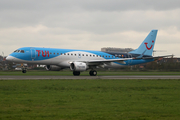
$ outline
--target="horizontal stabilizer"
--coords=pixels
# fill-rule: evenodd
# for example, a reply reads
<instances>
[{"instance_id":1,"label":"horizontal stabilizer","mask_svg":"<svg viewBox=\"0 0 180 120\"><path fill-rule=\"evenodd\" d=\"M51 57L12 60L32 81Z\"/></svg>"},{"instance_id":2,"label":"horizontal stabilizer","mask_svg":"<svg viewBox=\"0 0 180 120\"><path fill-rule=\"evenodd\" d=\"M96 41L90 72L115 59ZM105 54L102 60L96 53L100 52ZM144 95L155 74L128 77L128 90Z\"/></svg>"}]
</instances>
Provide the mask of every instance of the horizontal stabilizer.
<instances>
[{"instance_id":1,"label":"horizontal stabilizer","mask_svg":"<svg viewBox=\"0 0 180 120\"><path fill-rule=\"evenodd\" d=\"M156 60L160 58L171 57L174 55L167 55L165 56L158 56L152 57L148 57L136 58L139 59L146 59L144 60L151 59L155 59Z\"/></svg>"}]
</instances>

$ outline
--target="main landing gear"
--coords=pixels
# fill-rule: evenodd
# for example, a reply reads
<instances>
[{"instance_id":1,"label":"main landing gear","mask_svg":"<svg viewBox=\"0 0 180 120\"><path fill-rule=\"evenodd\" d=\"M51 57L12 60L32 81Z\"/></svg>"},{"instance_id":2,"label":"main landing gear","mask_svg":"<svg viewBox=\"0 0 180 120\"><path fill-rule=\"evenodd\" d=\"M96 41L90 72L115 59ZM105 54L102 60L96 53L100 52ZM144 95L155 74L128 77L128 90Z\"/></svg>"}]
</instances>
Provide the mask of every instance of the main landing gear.
<instances>
[{"instance_id":1,"label":"main landing gear","mask_svg":"<svg viewBox=\"0 0 180 120\"><path fill-rule=\"evenodd\" d=\"M95 70L91 70L90 72L89 70L89 75L92 76L96 76L97 75L97 71ZM80 75L80 71L73 71L73 75L75 76L79 76Z\"/></svg>"},{"instance_id":2,"label":"main landing gear","mask_svg":"<svg viewBox=\"0 0 180 120\"><path fill-rule=\"evenodd\" d=\"M80 75L80 71L73 71L73 75L75 76L79 76Z\"/></svg>"},{"instance_id":3,"label":"main landing gear","mask_svg":"<svg viewBox=\"0 0 180 120\"><path fill-rule=\"evenodd\" d=\"M97 75L97 71L95 70L91 70L89 73L90 76L96 76Z\"/></svg>"}]
</instances>

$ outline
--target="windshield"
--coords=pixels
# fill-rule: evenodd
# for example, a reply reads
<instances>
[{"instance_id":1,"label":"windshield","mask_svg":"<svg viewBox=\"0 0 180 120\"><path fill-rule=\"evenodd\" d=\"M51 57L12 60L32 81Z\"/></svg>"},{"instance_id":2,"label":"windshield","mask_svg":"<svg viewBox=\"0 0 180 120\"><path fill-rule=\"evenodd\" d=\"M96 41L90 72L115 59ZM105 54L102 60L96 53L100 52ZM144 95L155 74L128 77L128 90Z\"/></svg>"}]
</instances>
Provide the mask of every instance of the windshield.
<instances>
[{"instance_id":1,"label":"windshield","mask_svg":"<svg viewBox=\"0 0 180 120\"><path fill-rule=\"evenodd\" d=\"M14 53L24 53L24 50L15 50Z\"/></svg>"}]
</instances>

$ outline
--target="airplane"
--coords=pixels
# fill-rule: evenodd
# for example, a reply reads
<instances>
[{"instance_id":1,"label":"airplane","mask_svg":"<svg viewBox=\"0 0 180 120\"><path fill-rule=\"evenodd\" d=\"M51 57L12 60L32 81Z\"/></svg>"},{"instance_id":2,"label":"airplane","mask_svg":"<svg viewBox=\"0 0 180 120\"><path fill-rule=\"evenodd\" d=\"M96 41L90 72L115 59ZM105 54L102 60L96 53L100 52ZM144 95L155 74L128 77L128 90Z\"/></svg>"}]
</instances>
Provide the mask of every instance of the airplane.
<instances>
[{"instance_id":1,"label":"airplane","mask_svg":"<svg viewBox=\"0 0 180 120\"><path fill-rule=\"evenodd\" d=\"M66 49L52 48L30 47L23 47L16 50L8 56L7 56L6 60L9 61L19 63L28 63L41 64L46 65L46 69L52 71L61 70L65 68L69 68L73 71L73 75L75 76L79 76L81 71L82 72L90 69L89 74L91 76L96 76L97 74L96 68L118 68L126 66L130 66L144 63L151 62L157 59L158 58L167 57L171 55L153 57L152 55L156 39L157 31L159 30L151 30L151 31L138 48L134 50L127 53L111 52L96 51L90 50L84 50ZM26 73L27 68L23 66L22 69L22 73Z\"/></svg>"}]
</instances>

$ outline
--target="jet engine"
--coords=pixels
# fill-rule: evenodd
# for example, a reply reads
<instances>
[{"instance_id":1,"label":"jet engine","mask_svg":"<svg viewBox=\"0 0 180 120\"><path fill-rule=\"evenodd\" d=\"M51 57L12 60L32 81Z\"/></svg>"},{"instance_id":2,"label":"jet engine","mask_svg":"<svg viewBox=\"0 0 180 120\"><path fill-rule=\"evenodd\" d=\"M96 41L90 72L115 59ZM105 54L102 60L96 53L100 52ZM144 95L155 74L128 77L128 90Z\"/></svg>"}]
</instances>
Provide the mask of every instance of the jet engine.
<instances>
[{"instance_id":1,"label":"jet engine","mask_svg":"<svg viewBox=\"0 0 180 120\"><path fill-rule=\"evenodd\" d=\"M88 67L86 63L80 62L74 62L70 64L70 69L73 71L84 71L88 69Z\"/></svg>"},{"instance_id":2,"label":"jet engine","mask_svg":"<svg viewBox=\"0 0 180 120\"><path fill-rule=\"evenodd\" d=\"M62 68L58 66L54 65L47 65L46 68L46 70L53 71L60 71Z\"/></svg>"}]
</instances>

